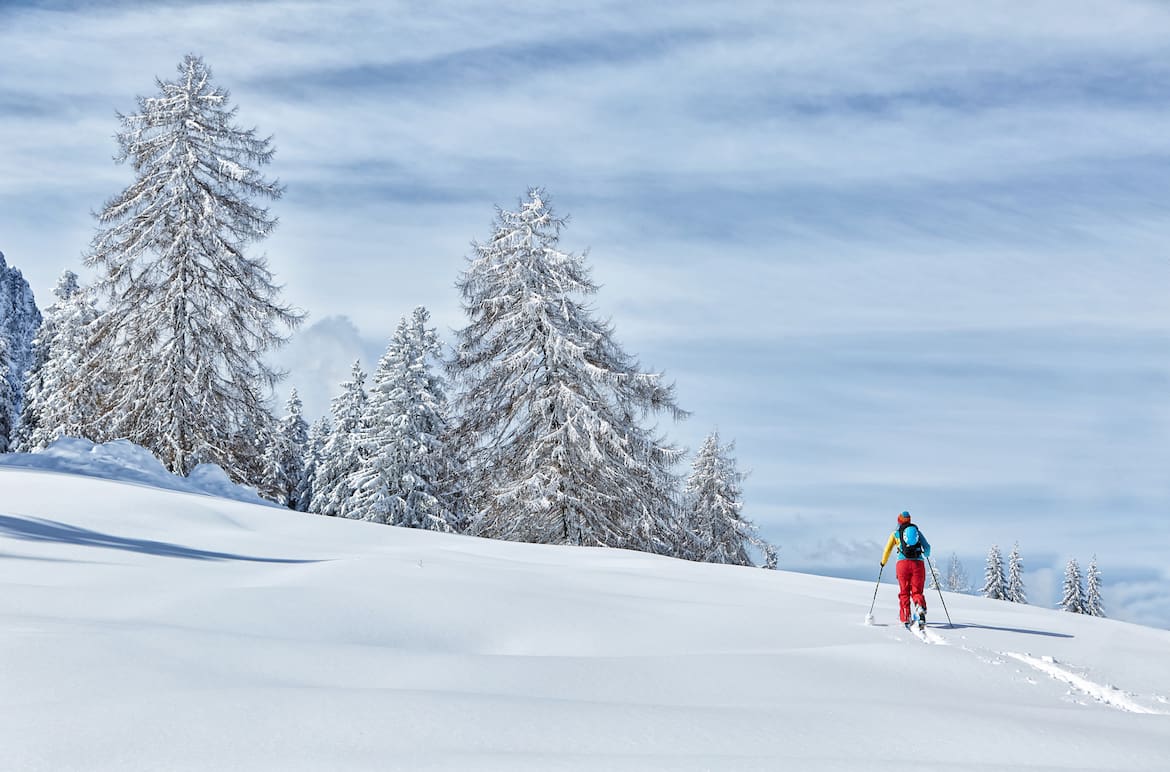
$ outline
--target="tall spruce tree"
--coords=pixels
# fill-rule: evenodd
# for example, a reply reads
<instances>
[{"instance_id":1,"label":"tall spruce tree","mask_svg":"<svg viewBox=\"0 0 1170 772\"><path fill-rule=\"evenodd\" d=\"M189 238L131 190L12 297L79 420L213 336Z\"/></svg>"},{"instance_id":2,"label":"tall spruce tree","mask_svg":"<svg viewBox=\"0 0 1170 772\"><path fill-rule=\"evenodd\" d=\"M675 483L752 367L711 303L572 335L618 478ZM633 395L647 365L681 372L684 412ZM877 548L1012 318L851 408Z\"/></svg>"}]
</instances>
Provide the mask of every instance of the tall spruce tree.
<instances>
[{"instance_id":1,"label":"tall spruce tree","mask_svg":"<svg viewBox=\"0 0 1170 772\"><path fill-rule=\"evenodd\" d=\"M89 435L96 409L96 395L91 385L79 376L80 363L84 356L89 334L89 326L99 314L92 301L91 294L79 285L77 274L65 270L54 289L55 302L44 311L44 319L33 343L32 365L28 377L16 449L25 452L39 451L63 436L94 438Z\"/></svg>"},{"instance_id":2,"label":"tall spruce tree","mask_svg":"<svg viewBox=\"0 0 1170 772\"><path fill-rule=\"evenodd\" d=\"M8 267L4 255L0 252L0 453L9 452L18 432L19 421L23 408L26 377L33 363L33 341L42 322L42 318L29 285L19 270Z\"/></svg>"},{"instance_id":3,"label":"tall spruce tree","mask_svg":"<svg viewBox=\"0 0 1170 772\"><path fill-rule=\"evenodd\" d=\"M683 453L643 425L650 415L663 412L678 420L685 416L661 374L646 372L615 342L613 328L595 317L583 299L598 292L583 257L560 250L559 241L566 220L556 217L542 189L531 189L516 211L499 209L490 239L476 244L457 285L470 323L457 333L457 346L451 370L460 385L458 443L470 452L470 483L478 519L472 529L480 535L528 542L613 546L660 552L674 552L684 534L675 509L679 480L671 469Z\"/></svg>"},{"instance_id":4,"label":"tall spruce tree","mask_svg":"<svg viewBox=\"0 0 1170 772\"><path fill-rule=\"evenodd\" d=\"M1007 587L1002 556L998 546L994 545L989 551L987 558L985 572L985 582L981 592L984 597L999 600L1007 600Z\"/></svg>"},{"instance_id":5,"label":"tall spruce tree","mask_svg":"<svg viewBox=\"0 0 1170 772\"><path fill-rule=\"evenodd\" d=\"M1101 583L1100 574L1097 564L1097 558L1095 554L1091 560L1086 576L1086 592L1084 613L1092 616L1101 617L1105 616L1101 591Z\"/></svg>"},{"instance_id":6,"label":"tall spruce tree","mask_svg":"<svg viewBox=\"0 0 1170 772\"><path fill-rule=\"evenodd\" d=\"M1068 612L1081 614L1086 613L1085 591L1078 562L1073 558L1067 562L1062 591L1062 598L1059 605L1060 609Z\"/></svg>"},{"instance_id":7,"label":"tall spruce tree","mask_svg":"<svg viewBox=\"0 0 1170 772\"><path fill-rule=\"evenodd\" d=\"M189 55L180 63L175 81L157 81L158 95L138 98L138 113L120 116L118 162L129 162L136 176L130 186L105 204L86 263L103 273L98 285L108 309L96 322L85 373L105 387L97 428L102 438L125 437L152 450L171 471L184 474L203 461L219 464L237 481L257 482L261 474L259 439L273 424L265 401L280 375L265 363L265 353L285 342L282 332L294 327L303 317L278 301L279 290L263 258L247 256L245 249L269 235L277 221L258 201L279 199L282 187L259 172L274 156L270 140L235 124L236 108L229 106L229 92L213 85L211 71L199 56Z\"/></svg>"},{"instance_id":8,"label":"tall spruce tree","mask_svg":"<svg viewBox=\"0 0 1170 772\"><path fill-rule=\"evenodd\" d=\"M455 532L464 526L458 511L458 474L452 448L448 444L450 424L443 381L433 368L443 353L437 332L428 326L430 315L424 307L417 307L409 318L403 318L373 377L359 441L362 445L363 466L350 478L354 492L343 513L348 517L405 527Z\"/></svg>"},{"instance_id":9,"label":"tall spruce tree","mask_svg":"<svg viewBox=\"0 0 1170 772\"><path fill-rule=\"evenodd\" d=\"M264 453L265 481L265 490L274 501L294 510L303 511L296 493L302 488L305 474L305 456L308 439L308 425L303 416L303 403L294 387L287 402L285 415L279 422Z\"/></svg>"},{"instance_id":10,"label":"tall spruce tree","mask_svg":"<svg viewBox=\"0 0 1170 772\"><path fill-rule=\"evenodd\" d=\"M739 565L753 565L748 548L755 547L762 551L766 562L772 562L772 547L760 537L754 524L742 516L742 482L744 475L738 471L736 461L732 454L735 442L721 445L717 429L707 437L697 454L685 487L687 498L687 526L694 538L697 549L694 559L705 562Z\"/></svg>"},{"instance_id":11,"label":"tall spruce tree","mask_svg":"<svg viewBox=\"0 0 1170 772\"><path fill-rule=\"evenodd\" d=\"M1028 602L1023 580L1023 565L1017 542L1009 556L1008 578L1006 592L1006 599L1012 602L1025 604Z\"/></svg>"},{"instance_id":12,"label":"tall spruce tree","mask_svg":"<svg viewBox=\"0 0 1170 772\"><path fill-rule=\"evenodd\" d=\"M368 398L365 386L367 376L358 360L352 366L350 380L342 384L342 391L331 403L331 429L317 459L312 482L313 491L309 512L328 516L342 516L353 493L353 477L363 466L362 448L359 441L364 432L365 411Z\"/></svg>"}]
</instances>

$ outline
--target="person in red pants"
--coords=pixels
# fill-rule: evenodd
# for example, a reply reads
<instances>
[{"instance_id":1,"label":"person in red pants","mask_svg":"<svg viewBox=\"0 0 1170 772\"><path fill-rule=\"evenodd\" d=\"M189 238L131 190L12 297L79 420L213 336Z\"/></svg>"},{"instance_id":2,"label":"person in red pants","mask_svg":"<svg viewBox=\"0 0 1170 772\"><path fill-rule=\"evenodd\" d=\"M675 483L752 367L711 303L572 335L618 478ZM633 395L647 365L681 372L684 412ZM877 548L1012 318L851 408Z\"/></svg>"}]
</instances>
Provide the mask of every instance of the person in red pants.
<instances>
[{"instance_id":1,"label":"person in red pants","mask_svg":"<svg viewBox=\"0 0 1170 772\"><path fill-rule=\"evenodd\" d=\"M914 620L911 614L911 601L918 609L917 618L919 629L924 629L926 618L926 601L924 595L925 578L926 574L924 560L930 556L930 545L916 524L912 523L909 511L903 511L898 517L898 528L891 535L887 542L881 560L881 566L884 567L892 551L896 548L898 552L898 561L896 565L896 573L899 584L900 619L908 629Z\"/></svg>"}]
</instances>

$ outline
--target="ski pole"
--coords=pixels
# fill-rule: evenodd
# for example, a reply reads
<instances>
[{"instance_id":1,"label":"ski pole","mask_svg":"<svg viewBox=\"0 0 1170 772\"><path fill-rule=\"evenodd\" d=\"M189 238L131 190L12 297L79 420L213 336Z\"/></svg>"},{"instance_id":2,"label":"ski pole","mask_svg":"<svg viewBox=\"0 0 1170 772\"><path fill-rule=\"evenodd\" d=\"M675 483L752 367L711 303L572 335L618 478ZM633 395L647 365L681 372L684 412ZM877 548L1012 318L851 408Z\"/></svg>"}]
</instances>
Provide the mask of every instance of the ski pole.
<instances>
[{"instance_id":1,"label":"ski pole","mask_svg":"<svg viewBox=\"0 0 1170 772\"><path fill-rule=\"evenodd\" d=\"M876 602L876 598L880 585L880 581L882 573L884 570L884 563L880 567L877 581L875 588L873 599L871 602L871 607L866 617L866 624L873 624L873 609Z\"/></svg>"},{"instance_id":2,"label":"ski pole","mask_svg":"<svg viewBox=\"0 0 1170 772\"><path fill-rule=\"evenodd\" d=\"M930 558L927 556L926 560L931 572L934 583L939 593L941 602L948 621L948 626L953 628L954 626L949 615L942 593L940 584L938 580L937 574Z\"/></svg>"}]
</instances>

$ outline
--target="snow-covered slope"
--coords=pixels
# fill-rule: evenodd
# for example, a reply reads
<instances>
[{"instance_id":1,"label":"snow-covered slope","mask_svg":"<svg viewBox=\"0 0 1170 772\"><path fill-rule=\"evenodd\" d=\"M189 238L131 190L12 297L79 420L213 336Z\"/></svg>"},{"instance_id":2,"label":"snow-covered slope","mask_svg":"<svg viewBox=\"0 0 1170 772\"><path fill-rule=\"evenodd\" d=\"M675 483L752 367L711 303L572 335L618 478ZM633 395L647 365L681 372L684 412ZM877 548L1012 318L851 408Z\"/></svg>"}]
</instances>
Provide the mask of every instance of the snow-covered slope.
<instances>
[{"instance_id":1,"label":"snow-covered slope","mask_svg":"<svg viewBox=\"0 0 1170 772\"><path fill-rule=\"evenodd\" d=\"M67 473L138 483L166 489L198 493L254 503L272 505L259 496L255 489L233 483L221 467L213 464L199 464L186 478L169 472L157 458L144 448L126 440L117 440L98 445L88 440L65 437L57 440L44 450L36 453L18 453L0 454L0 465Z\"/></svg>"},{"instance_id":2,"label":"snow-covered slope","mask_svg":"<svg viewBox=\"0 0 1170 772\"><path fill-rule=\"evenodd\" d=\"M92 477L0 466L0 770L337 770L1166 770L1170 764L1170 632L963 596L946 596L955 628L948 628L936 593L926 642L896 625L894 587L881 587L874 626L863 625L874 585L791 573L687 563L637 553L502 543L302 515L264 506Z\"/></svg>"}]
</instances>

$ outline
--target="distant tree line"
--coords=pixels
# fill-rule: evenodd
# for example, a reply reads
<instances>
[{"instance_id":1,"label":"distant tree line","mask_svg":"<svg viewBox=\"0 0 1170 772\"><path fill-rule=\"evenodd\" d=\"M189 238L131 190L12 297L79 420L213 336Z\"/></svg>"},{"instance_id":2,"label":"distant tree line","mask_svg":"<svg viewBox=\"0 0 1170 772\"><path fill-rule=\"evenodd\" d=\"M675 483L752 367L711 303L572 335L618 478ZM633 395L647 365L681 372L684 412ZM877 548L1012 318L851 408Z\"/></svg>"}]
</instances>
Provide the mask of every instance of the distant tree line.
<instances>
[{"instance_id":1,"label":"distant tree line","mask_svg":"<svg viewBox=\"0 0 1170 772\"><path fill-rule=\"evenodd\" d=\"M1101 580L1095 555L1091 560L1087 573L1087 582L1083 579L1080 567L1075 558L1070 559L1066 565L1064 580L1062 588L1062 598L1058 607L1068 612L1100 617L1105 616L1101 594Z\"/></svg>"},{"instance_id":2,"label":"distant tree line","mask_svg":"<svg viewBox=\"0 0 1170 772\"><path fill-rule=\"evenodd\" d=\"M993 545L988 552L985 565L984 583L979 592L983 597L1017 603L1029 603L1023 581L1023 566L1018 542L1009 555L1006 567L998 545ZM1101 581L1096 556L1094 556L1087 572L1087 577L1083 577L1079 565L1075 559L1070 559L1066 566L1061 599L1057 607L1068 612L1101 617L1105 616L1101 592ZM957 555L952 554L946 572L938 584L943 589L967 594L973 591L962 564Z\"/></svg>"},{"instance_id":3,"label":"distant tree line","mask_svg":"<svg viewBox=\"0 0 1170 772\"><path fill-rule=\"evenodd\" d=\"M612 325L599 319L587 300L598 291L584 257L560 247L564 225L542 188L529 189L515 210L499 208L488 239L474 244L457 285L468 321L446 351L422 306L403 318L370 378L357 362L327 416L309 426L295 388L278 418L269 406L282 375L264 364L264 355L283 344L305 315L285 305L266 261L249 253L277 224L265 203L280 199L284 187L261 172L274 155L271 139L235 124L236 110L201 58L190 54L179 66L177 79L157 82L158 94L138 98L136 112L119 116L118 159L133 169L133 182L103 205L85 262L99 277L85 288L73 272L64 272L42 319L26 283L0 259L0 451L36 451L67 435L101 442L124 438L148 448L176 475L210 462L289 509L400 526L540 543L620 547L715 563L776 566L776 551L742 513L742 481L731 444L710 433L685 480L674 471L685 453L652 428L657 415L679 420L687 416L661 373L649 371L619 345Z\"/></svg>"}]
</instances>

